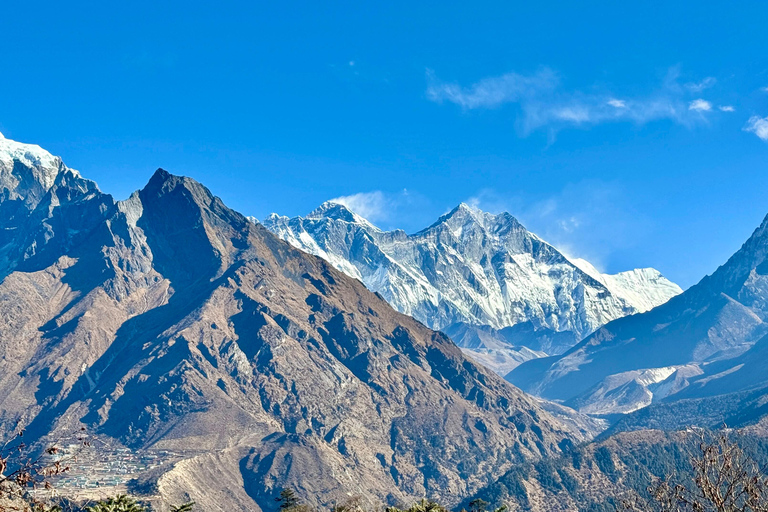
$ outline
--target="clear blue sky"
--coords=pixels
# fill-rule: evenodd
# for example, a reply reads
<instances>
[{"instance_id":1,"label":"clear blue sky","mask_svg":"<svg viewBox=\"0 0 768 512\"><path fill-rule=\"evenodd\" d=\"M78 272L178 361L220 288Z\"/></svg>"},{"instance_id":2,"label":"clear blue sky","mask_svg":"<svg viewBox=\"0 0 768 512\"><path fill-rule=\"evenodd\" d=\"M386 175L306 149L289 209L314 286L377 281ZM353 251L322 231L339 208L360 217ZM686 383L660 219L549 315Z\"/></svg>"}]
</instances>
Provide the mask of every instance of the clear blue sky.
<instances>
[{"instance_id":1,"label":"clear blue sky","mask_svg":"<svg viewBox=\"0 0 768 512\"><path fill-rule=\"evenodd\" d=\"M345 196L381 226L418 230L462 200L492 211L507 209L540 235L609 271L653 265L685 287L709 273L735 251L768 212L768 106L768 4L761 2L387 2L375 8L368 2L169 3L136 1L119 3L9 2L3 8L0 130L9 138L42 145L120 199L144 184L157 167L198 178L236 210L261 218L273 211L289 215L305 214L324 200Z\"/></svg>"}]
</instances>

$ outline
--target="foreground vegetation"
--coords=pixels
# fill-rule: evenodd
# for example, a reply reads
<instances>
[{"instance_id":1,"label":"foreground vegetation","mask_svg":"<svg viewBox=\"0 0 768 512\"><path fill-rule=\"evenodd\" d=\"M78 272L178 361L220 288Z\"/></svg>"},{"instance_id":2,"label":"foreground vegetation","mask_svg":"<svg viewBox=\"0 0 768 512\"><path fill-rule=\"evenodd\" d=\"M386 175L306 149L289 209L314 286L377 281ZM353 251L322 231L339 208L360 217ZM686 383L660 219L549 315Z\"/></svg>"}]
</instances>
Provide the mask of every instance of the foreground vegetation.
<instances>
[{"instance_id":1,"label":"foreground vegetation","mask_svg":"<svg viewBox=\"0 0 768 512\"><path fill-rule=\"evenodd\" d=\"M690 430L684 433L654 433L657 437L648 442L623 444L621 435L574 450L566 457L542 460L518 467L465 503L461 512L503 512L509 507L514 510L578 509L595 512L623 510L634 512L768 512L768 446L764 440L738 436L729 430L714 433L701 430ZM29 457L22 439L24 430L20 430L0 448L0 512L149 512L153 509L132 496L120 495L98 502L78 503L49 499L45 501L35 498L34 489L52 489L51 478L69 470L65 460L46 461L58 451L52 446L37 458ZM434 501L425 499L406 507L370 508L363 497L353 497L330 508L329 512L448 512L448 508ZM306 503L291 489L283 489L275 499L274 508L282 512L317 512L315 508ZM586 499L595 494L578 475L586 475L592 486L602 485L603 500ZM192 502L169 508L171 512L198 512ZM535 504L528 493L534 488L540 493ZM557 506L546 505L547 500L555 500Z\"/></svg>"}]
</instances>

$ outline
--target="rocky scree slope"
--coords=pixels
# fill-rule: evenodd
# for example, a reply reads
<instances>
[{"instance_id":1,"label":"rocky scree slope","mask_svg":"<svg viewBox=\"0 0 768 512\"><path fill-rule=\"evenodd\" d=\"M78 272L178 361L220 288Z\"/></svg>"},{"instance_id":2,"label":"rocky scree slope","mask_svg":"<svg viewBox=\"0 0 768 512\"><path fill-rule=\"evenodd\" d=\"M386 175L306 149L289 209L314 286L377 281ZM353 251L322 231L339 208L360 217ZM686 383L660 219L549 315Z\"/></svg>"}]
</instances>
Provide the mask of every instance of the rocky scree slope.
<instances>
[{"instance_id":1,"label":"rocky scree slope","mask_svg":"<svg viewBox=\"0 0 768 512\"><path fill-rule=\"evenodd\" d=\"M158 488L164 498L177 502L190 498L206 511L274 509L274 493L287 485L316 505L327 505L351 492L389 503L429 496L452 504L498 477L518 462L561 451L593 433L574 427L577 415L560 411L558 420L527 395L465 357L449 338L394 310L386 302L321 259L299 251L227 207L198 182L158 170L144 188L118 203L39 148L2 140L2 274L0 294L0 423L5 428L20 420L27 425L28 440L58 435L82 427L107 443L139 450L150 447L178 451L187 457L159 479Z\"/></svg>"},{"instance_id":2,"label":"rocky scree slope","mask_svg":"<svg viewBox=\"0 0 768 512\"><path fill-rule=\"evenodd\" d=\"M462 203L431 226L413 235L400 231L383 231L339 203L327 202L305 217L290 218L272 214L262 224L295 247L325 259L341 271L360 280L370 289L380 294L396 309L448 334L475 359L504 374L522 361L542 356L562 353L598 327L614 319L650 309L682 291L654 269L640 269L613 275L602 274L584 260L570 260L557 250L526 229L508 213L492 215Z\"/></svg>"}]
</instances>

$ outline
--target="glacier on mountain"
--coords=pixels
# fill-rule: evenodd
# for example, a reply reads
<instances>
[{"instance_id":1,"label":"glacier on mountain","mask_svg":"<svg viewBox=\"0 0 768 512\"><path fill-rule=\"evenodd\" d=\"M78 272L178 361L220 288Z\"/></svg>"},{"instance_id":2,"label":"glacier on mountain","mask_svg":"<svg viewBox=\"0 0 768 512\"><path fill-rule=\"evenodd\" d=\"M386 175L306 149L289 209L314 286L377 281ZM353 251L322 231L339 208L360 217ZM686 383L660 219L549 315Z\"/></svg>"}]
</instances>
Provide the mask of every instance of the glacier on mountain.
<instances>
[{"instance_id":1,"label":"glacier on mountain","mask_svg":"<svg viewBox=\"0 0 768 512\"><path fill-rule=\"evenodd\" d=\"M305 217L289 218L272 213L262 224L295 247L327 260L339 270L362 281L370 289L379 293L398 310L414 317L432 328L452 332L459 325L465 326L454 340L464 348L472 351L485 350L478 359L492 359L498 355L499 346L472 345L471 339L477 339L477 333L468 333L467 326L491 328L482 338L491 338L511 349L510 360L495 369L499 371L544 353L551 355L561 353L600 326L614 319L649 310L683 291L654 269L638 269L613 275L601 273L584 260L572 260L527 229L508 213L494 215L462 203L423 231L410 235L401 230L384 231L340 204L327 201ZM504 330L514 326L526 326L527 335L522 337Z\"/></svg>"}]
</instances>

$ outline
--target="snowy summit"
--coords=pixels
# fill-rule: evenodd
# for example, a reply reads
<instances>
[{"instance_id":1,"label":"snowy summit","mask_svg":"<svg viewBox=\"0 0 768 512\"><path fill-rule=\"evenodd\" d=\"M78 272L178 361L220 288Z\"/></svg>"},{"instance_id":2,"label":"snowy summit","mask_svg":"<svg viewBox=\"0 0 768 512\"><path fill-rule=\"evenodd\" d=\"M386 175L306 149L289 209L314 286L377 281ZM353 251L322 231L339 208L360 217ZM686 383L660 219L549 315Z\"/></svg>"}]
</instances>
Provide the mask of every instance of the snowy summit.
<instances>
[{"instance_id":1,"label":"snowy summit","mask_svg":"<svg viewBox=\"0 0 768 512\"><path fill-rule=\"evenodd\" d=\"M639 269L614 275L602 274L587 262L570 260L555 248L530 232L509 213L494 215L462 203L427 228L413 235L400 231L384 232L343 205L326 203L306 217L290 218L272 214L263 225L297 248L324 258L340 270L361 280L368 288L381 294L396 309L452 336L459 345L476 344L478 331L467 332L467 326L490 328L488 336L499 338L499 331L515 326L518 331L528 333L505 338L512 343L548 354L561 353L605 323L620 317L649 310L680 293L681 289L654 269Z\"/></svg>"}]
</instances>

